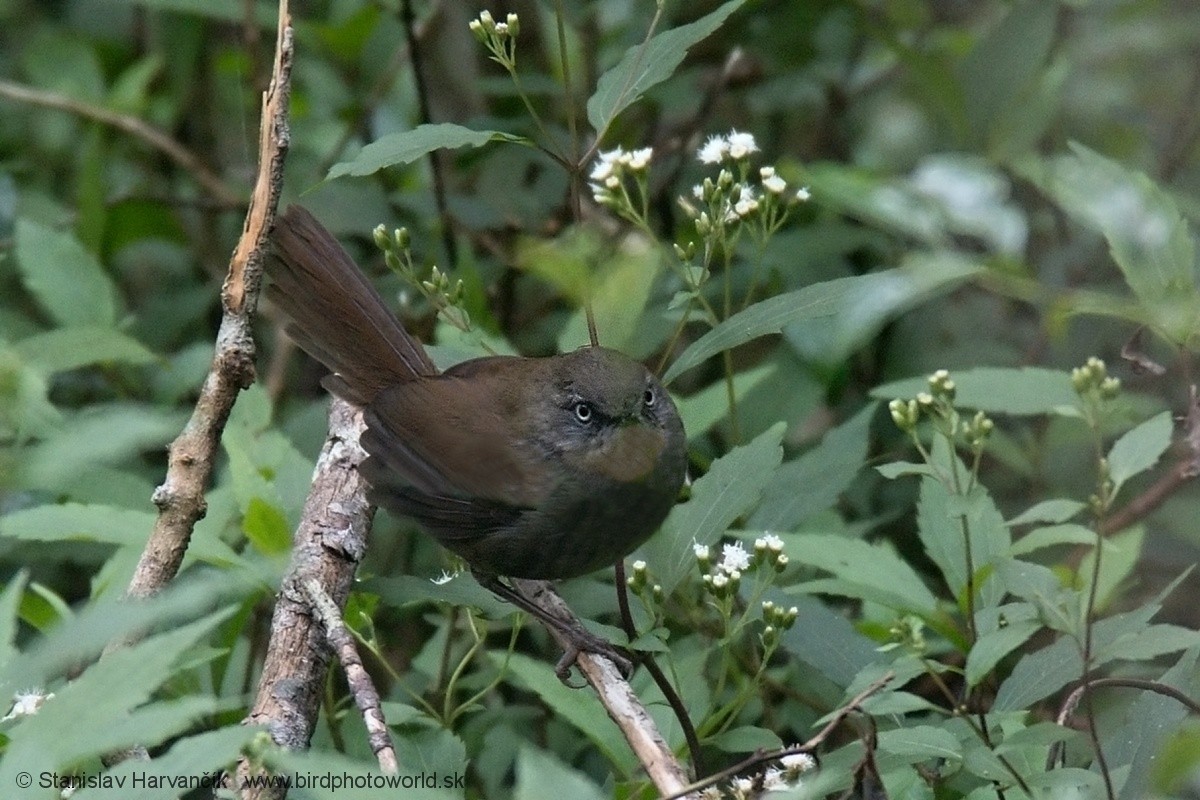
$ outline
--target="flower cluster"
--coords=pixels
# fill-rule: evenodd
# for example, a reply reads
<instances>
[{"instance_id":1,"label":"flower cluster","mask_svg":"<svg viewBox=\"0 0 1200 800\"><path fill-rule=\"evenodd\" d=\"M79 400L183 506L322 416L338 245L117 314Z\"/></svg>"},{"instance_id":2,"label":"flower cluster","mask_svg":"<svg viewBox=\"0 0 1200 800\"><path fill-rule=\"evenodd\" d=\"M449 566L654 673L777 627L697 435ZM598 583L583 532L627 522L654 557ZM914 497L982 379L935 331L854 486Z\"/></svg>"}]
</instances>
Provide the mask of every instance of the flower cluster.
<instances>
[{"instance_id":1,"label":"flower cluster","mask_svg":"<svg viewBox=\"0 0 1200 800\"><path fill-rule=\"evenodd\" d=\"M504 21L498 23L488 10L483 10L477 19L473 19L468 25L471 32L479 42L483 44L491 54L492 59L510 69L515 66L515 54L516 39L521 29L517 13L509 13Z\"/></svg>"},{"instance_id":2,"label":"flower cluster","mask_svg":"<svg viewBox=\"0 0 1200 800\"><path fill-rule=\"evenodd\" d=\"M940 369L928 377L929 391L918 393L914 399L893 399L888 406L893 422L903 432L915 436L915 431L922 418L930 418L945 435L952 438L962 434L967 445L977 452L981 451L994 428L994 422L982 411L978 411L969 421L963 422L954 408L953 404L957 394L957 387L947 370Z\"/></svg>"},{"instance_id":3,"label":"flower cluster","mask_svg":"<svg viewBox=\"0 0 1200 800\"><path fill-rule=\"evenodd\" d=\"M454 280L436 266L432 267L428 279L419 275L413 260L410 247L411 239L406 228L397 228L390 234L382 223L373 230L374 241L383 253L388 267L399 275L411 286L418 290L444 320L460 330L467 331L471 328L470 317L463 304L465 287L462 280Z\"/></svg>"},{"instance_id":4,"label":"flower cluster","mask_svg":"<svg viewBox=\"0 0 1200 800\"><path fill-rule=\"evenodd\" d=\"M0 722L4 722L36 714L43 704L54 697L54 693L45 693L38 689L19 691L14 694L12 706L8 714L0 719Z\"/></svg>"},{"instance_id":5,"label":"flower cluster","mask_svg":"<svg viewBox=\"0 0 1200 800\"><path fill-rule=\"evenodd\" d=\"M1093 395L1100 399L1108 400L1116 397L1122 385L1119 378L1108 376L1105 362L1099 358L1093 356L1088 359L1082 367L1074 368L1071 373L1071 381L1074 391L1082 397Z\"/></svg>"},{"instance_id":6,"label":"flower cluster","mask_svg":"<svg viewBox=\"0 0 1200 800\"><path fill-rule=\"evenodd\" d=\"M645 225L648 208L647 175L653 152L652 148L642 148L630 151L619 147L599 154L588 177L594 200L600 205L608 208L618 215L636 224ZM631 194L630 183L634 189Z\"/></svg>"},{"instance_id":7,"label":"flower cluster","mask_svg":"<svg viewBox=\"0 0 1200 800\"><path fill-rule=\"evenodd\" d=\"M750 800L772 792L781 792L798 788L800 784L800 775L816 768L816 760L806 752L790 752L779 759L780 766L768 768L759 774L734 778L726 785L726 791L722 791L718 786L709 786L700 793L701 800L721 800L728 797L738 800ZM799 745L791 745L784 752L799 750Z\"/></svg>"},{"instance_id":8,"label":"flower cluster","mask_svg":"<svg viewBox=\"0 0 1200 800\"><path fill-rule=\"evenodd\" d=\"M694 543L693 550L705 589L717 598L727 598L737 594L744 573L751 572L763 565L769 565L774 572L782 572L788 564L788 557L783 552L783 541L773 534L767 533L755 540L753 551L747 551L741 542L726 543L722 547L720 560L714 564L711 549L708 545Z\"/></svg>"}]
</instances>

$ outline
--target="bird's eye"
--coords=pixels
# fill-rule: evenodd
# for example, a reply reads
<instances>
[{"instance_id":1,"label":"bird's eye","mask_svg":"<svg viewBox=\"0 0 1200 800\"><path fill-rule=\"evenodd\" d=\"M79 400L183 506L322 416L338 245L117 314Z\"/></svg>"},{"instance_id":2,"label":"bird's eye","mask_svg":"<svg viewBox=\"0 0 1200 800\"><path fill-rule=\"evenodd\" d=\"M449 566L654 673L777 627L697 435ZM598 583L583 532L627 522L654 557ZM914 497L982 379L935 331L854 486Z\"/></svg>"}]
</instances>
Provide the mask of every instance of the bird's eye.
<instances>
[{"instance_id":1,"label":"bird's eye","mask_svg":"<svg viewBox=\"0 0 1200 800\"><path fill-rule=\"evenodd\" d=\"M591 421L594 413L591 404L581 401L575 404L573 410L578 421L582 423L587 423Z\"/></svg>"},{"instance_id":2,"label":"bird's eye","mask_svg":"<svg viewBox=\"0 0 1200 800\"><path fill-rule=\"evenodd\" d=\"M643 402L646 407L652 407L655 403L657 399L657 395L653 387L648 387L643 394Z\"/></svg>"}]
</instances>

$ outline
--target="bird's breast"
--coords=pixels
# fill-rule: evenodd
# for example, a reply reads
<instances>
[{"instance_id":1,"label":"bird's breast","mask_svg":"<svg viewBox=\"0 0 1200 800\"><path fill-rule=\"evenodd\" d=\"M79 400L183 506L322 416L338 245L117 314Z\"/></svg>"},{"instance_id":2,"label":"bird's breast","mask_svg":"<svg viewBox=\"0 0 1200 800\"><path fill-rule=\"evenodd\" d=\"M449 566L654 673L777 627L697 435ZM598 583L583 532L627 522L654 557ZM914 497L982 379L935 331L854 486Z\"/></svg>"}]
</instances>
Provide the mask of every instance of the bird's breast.
<instances>
[{"instance_id":1,"label":"bird's breast","mask_svg":"<svg viewBox=\"0 0 1200 800\"><path fill-rule=\"evenodd\" d=\"M620 483L632 483L646 480L658 466L667 439L663 432L644 425L626 425L617 428L604 437L599 437L587 448L565 454L564 458L571 467L586 474Z\"/></svg>"}]
</instances>

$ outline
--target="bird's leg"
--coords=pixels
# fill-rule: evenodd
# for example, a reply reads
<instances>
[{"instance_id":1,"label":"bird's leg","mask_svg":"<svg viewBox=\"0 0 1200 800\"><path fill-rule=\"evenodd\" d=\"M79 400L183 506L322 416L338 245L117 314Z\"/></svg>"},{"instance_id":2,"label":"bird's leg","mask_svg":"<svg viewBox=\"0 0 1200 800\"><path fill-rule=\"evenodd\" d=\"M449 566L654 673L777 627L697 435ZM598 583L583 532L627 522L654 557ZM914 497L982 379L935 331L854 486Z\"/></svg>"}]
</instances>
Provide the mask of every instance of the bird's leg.
<instances>
[{"instance_id":1,"label":"bird's leg","mask_svg":"<svg viewBox=\"0 0 1200 800\"><path fill-rule=\"evenodd\" d=\"M573 665L581 652L593 653L608 658L627 679L632 673L632 661L611 643L587 630L576 618L560 616L535 602L514 585L509 585L496 576L484 573L474 572L477 581L498 596L530 614L561 635L564 646L564 654L557 664L555 671L559 678L565 682Z\"/></svg>"}]
</instances>

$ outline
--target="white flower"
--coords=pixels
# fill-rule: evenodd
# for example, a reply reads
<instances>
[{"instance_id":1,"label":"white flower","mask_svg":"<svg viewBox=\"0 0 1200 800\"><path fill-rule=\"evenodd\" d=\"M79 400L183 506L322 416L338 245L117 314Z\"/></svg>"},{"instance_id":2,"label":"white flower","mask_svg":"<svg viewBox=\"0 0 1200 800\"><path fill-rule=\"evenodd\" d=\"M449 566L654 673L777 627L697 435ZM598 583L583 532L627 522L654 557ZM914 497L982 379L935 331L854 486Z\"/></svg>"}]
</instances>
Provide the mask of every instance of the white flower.
<instances>
[{"instance_id":1,"label":"white flower","mask_svg":"<svg viewBox=\"0 0 1200 800\"><path fill-rule=\"evenodd\" d=\"M479 14L479 19L484 26L490 27L494 27L494 20L489 11L485 9Z\"/></svg>"},{"instance_id":2,"label":"white flower","mask_svg":"<svg viewBox=\"0 0 1200 800\"><path fill-rule=\"evenodd\" d=\"M697 559L704 560L710 558L710 550L708 546L693 542L693 548L694 554Z\"/></svg>"},{"instance_id":3,"label":"white flower","mask_svg":"<svg viewBox=\"0 0 1200 800\"><path fill-rule=\"evenodd\" d=\"M725 156L729 153L729 144L724 137L716 135L710 137L697 153L697 157L700 162L706 164L715 164L720 163Z\"/></svg>"},{"instance_id":4,"label":"white flower","mask_svg":"<svg viewBox=\"0 0 1200 800\"><path fill-rule=\"evenodd\" d=\"M611 190L617 189L620 185L620 180L618 176L615 175L611 175L604 180L604 186Z\"/></svg>"},{"instance_id":5,"label":"white flower","mask_svg":"<svg viewBox=\"0 0 1200 800\"><path fill-rule=\"evenodd\" d=\"M506 22L496 23L495 29L497 34L502 35L507 35L508 31L508 26Z\"/></svg>"},{"instance_id":6,"label":"white flower","mask_svg":"<svg viewBox=\"0 0 1200 800\"><path fill-rule=\"evenodd\" d=\"M748 553L740 542L725 544L722 549L722 560L719 566L721 570L727 573L744 570L748 568L750 564L750 557Z\"/></svg>"},{"instance_id":7,"label":"white flower","mask_svg":"<svg viewBox=\"0 0 1200 800\"><path fill-rule=\"evenodd\" d=\"M811 193L809 187L805 186L797 190L796 196L797 200L804 202L808 201L811 197Z\"/></svg>"},{"instance_id":8,"label":"white flower","mask_svg":"<svg viewBox=\"0 0 1200 800\"><path fill-rule=\"evenodd\" d=\"M737 201L734 206L734 213L739 217L745 217L757 210L758 206L758 201L752 189L747 186L741 186L739 192Z\"/></svg>"},{"instance_id":9,"label":"white flower","mask_svg":"<svg viewBox=\"0 0 1200 800\"><path fill-rule=\"evenodd\" d=\"M768 768L764 773L762 782L765 792L777 791L781 791L789 788L784 778L784 774L781 770L774 768Z\"/></svg>"},{"instance_id":10,"label":"white flower","mask_svg":"<svg viewBox=\"0 0 1200 800\"><path fill-rule=\"evenodd\" d=\"M40 690L32 689L31 690L19 691L14 694L12 707L9 713L4 717L0 721L6 721L21 717L35 714L46 701L54 697L53 693L43 694Z\"/></svg>"},{"instance_id":11,"label":"white flower","mask_svg":"<svg viewBox=\"0 0 1200 800\"><path fill-rule=\"evenodd\" d=\"M787 188L785 180L775 175L763 178L762 182L763 188L774 194L782 194Z\"/></svg>"},{"instance_id":12,"label":"white flower","mask_svg":"<svg viewBox=\"0 0 1200 800\"><path fill-rule=\"evenodd\" d=\"M774 166L768 165L760 167L759 171L760 177L764 180L776 176L776 170Z\"/></svg>"},{"instance_id":13,"label":"white flower","mask_svg":"<svg viewBox=\"0 0 1200 800\"><path fill-rule=\"evenodd\" d=\"M775 551L780 551L783 547L783 542L781 538L776 535L769 533L765 533L761 540L766 548Z\"/></svg>"},{"instance_id":14,"label":"white flower","mask_svg":"<svg viewBox=\"0 0 1200 800\"><path fill-rule=\"evenodd\" d=\"M714 589L721 589L728 585L729 580L725 574L718 574L712 577L711 585L712 585Z\"/></svg>"},{"instance_id":15,"label":"white flower","mask_svg":"<svg viewBox=\"0 0 1200 800\"><path fill-rule=\"evenodd\" d=\"M652 156L653 149L649 147L632 151L629 155L628 165L631 170L638 171L645 169L648 165Z\"/></svg>"},{"instance_id":16,"label":"white flower","mask_svg":"<svg viewBox=\"0 0 1200 800\"><path fill-rule=\"evenodd\" d=\"M745 133L732 130L727 139L729 156L735 160L740 160L759 150L753 135L749 133Z\"/></svg>"},{"instance_id":17,"label":"white flower","mask_svg":"<svg viewBox=\"0 0 1200 800\"><path fill-rule=\"evenodd\" d=\"M632 563L632 569L635 571L642 571L646 569L648 564L643 560L638 560Z\"/></svg>"},{"instance_id":18,"label":"white flower","mask_svg":"<svg viewBox=\"0 0 1200 800\"><path fill-rule=\"evenodd\" d=\"M808 771L816 767L816 761L812 756L806 753L797 753L784 756L780 759L781 763L786 770L796 773Z\"/></svg>"},{"instance_id":19,"label":"white flower","mask_svg":"<svg viewBox=\"0 0 1200 800\"><path fill-rule=\"evenodd\" d=\"M617 164L621 163L622 157L626 155L622 148L618 147L612 150L599 153L589 178L594 181L602 181L613 175Z\"/></svg>"},{"instance_id":20,"label":"white flower","mask_svg":"<svg viewBox=\"0 0 1200 800\"><path fill-rule=\"evenodd\" d=\"M754 788L754 780L743 777L734 779L732 783L735 792L744 797L749 797Z\"/></svg>"},{"instance_id":21,"label":"white flower","mask_svg":"<svg viewBox=\"0 0 1200 800\"><path fill-rule=\"evenodd\" d=\"M692 189L692 193L695 198L702 201L704 198L704 187L700 184L695 184Z\"/></svg>"},{"instance_id":22,"label":"white flower","mask_svg":"<svg viewBox=\"0 0 1200 800\"><path fill-rule=\"evenodd\" d=\"M431 583L438 586L444 585L452 580L456 575L455 573L451 573L445 570L442 573L439 577L430 579Z\"/></svg>"}]
</instances>

